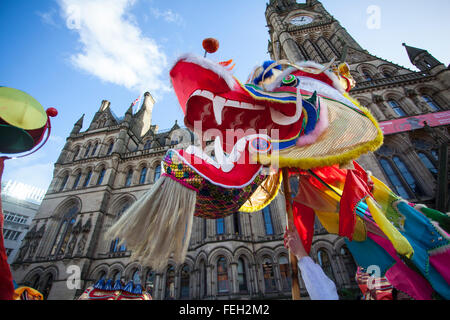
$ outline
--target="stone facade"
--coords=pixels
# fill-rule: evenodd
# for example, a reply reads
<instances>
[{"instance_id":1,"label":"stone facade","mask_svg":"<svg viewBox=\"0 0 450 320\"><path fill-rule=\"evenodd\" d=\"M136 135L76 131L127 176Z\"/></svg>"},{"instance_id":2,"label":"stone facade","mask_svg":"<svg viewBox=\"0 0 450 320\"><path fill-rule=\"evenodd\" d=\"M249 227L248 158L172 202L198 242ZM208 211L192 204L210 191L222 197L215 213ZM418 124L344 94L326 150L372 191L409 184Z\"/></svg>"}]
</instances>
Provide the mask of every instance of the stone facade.
<instances>
[{"instance_id":1,"label":"stone facade","mask_svg":"<svg viewBox=\"0 0 450 320\"><path fill-rule=\"evenodd\" d=\"M116 118L108 101L104 101L86 131L82 132L84 117L75 124L55 166L53 180L32 225L38 230L46 230L34 252L27 251L12 266L13 275L18 283L32 286L43 292L48 299L74 299L88 286L103 277L139 282L150 291L154 299L291 299L288 254L283 245L283 234L287 223L283 197L278 196L264 212L230 216L222 220L207 220L195 218L188 256L183 265L169 264L165 272L156 273L130 259L130 252L115 239L104 239L103 234L126 208L149 189L160 174L159 162L169 148L181 149L191 143L192 136L176 124L168 131L161 132L150 122L154 101L147 92L142 108L135 114L131 107L122 118ZM345 52L353 74L358 83L352 94L371 110L380 122L406 116L448 110L450 78L448 69L441 64L420 72L412 71L371 55L360 47L356 42L324 8L318 1L308 1L304 4L298 4L293 0L271 0L267 7L266 14L270 36L269 51L273 59L310 60L325 63ZM405 192L411 201L420 201L436 207L438 203L448 205L444 189L448 191L448 171L441 159L447 159L448 127L440 128L427 128L386 137L386 145L378 153L365 155L359 160L362 165L397 191ZM316 222L316 234L313 241L311 255L335 282L342 295L357 288L354 278L356 266L346 247L343 238L326 234L320 224ZM313 17L312 24L300 26L289 25L288 21L300 13ZM71 280L79 269L81 282L78 288L73 288ZM433 65L422 61L428 55L421 52L414 59ZM300 280L302 296L307 297L304 283ZM398 105L390 103L394 99Z\"/></svg>"}]
</instances>

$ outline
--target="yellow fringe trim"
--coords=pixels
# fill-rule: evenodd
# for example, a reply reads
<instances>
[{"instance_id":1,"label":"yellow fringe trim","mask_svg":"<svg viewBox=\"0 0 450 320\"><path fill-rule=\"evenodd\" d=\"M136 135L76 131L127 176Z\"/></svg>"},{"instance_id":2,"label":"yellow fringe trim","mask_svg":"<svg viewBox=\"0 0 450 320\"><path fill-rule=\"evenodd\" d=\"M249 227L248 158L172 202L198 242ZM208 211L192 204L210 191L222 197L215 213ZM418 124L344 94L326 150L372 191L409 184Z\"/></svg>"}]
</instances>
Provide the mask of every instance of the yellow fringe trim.
<instances>
[{"instance_id":1,"label":"yellow fringe trim","mask_svg":"<svg viewBox=\"0 0 450 320\"><path fill-rule=\"evenodd\" d=\"M280 168L289 167L300 168L304 170L335 165L338 164L346 164L358 158L363 154L375 151L383 145L384 139L383 133L377 121L367 108L360 106L361 110L371 121L375 126L378 132L377 138L372 141L363 144L347 152L337 155L321 158L304 158L296 159L279 156L279 164ZM263 165L270 165L272 156L263 155L256 155L256 160Z\"/></svg>"},{"instance_id":2,"label":"yellow fringe trim","mask_svg":"<svg viewBox=\"0 0 450 320\"><path fill-rule=\"evenodd\" d=\"M282 180L282 174L279 174L279 179L278 179L276 191L268 198L267 198L263 204L256 206L247 206L245 203L239 210L240 212L247 213L252 213L263 210L266 207L275 199L279 192L281 186Z\"/></svg>"}]
</instances>

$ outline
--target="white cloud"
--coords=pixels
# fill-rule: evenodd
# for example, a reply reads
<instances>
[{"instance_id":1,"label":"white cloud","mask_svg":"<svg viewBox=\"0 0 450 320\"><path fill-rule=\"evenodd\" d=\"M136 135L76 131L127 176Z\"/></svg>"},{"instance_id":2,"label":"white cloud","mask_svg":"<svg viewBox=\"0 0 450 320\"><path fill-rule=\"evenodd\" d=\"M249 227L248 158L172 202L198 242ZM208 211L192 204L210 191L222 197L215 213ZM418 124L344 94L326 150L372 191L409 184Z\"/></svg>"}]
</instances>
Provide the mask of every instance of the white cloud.
<instances>
[{"instance_id":1,"label":"white cloud","mask_svg":"<svg viewBox=\"0 0 450 320\"><path fill-rule=\"evenodd\" d=\"M56 13L57 13L55 9L51 9L50 11L46 12L41 12L39 11L35 13L41 18L41 19L43 23L50 25L54 27L58 27L59 29L59 25L55 22L55 17Z\"/></svg>"},{"instance_id":2,"label":"white cloud","mask_svg":"<svg viewBox=\"0 0 450 320\"><path fill-rule=\"evenodd\" d=\"M161 78L167 66L167 57L154 40L144 36L137 24L136 20L129 11L134 4L136 0L59 0L66 22L66 26L79 34L79 40L82 45L82 51L71 56L72 63L77 67L99 78L104 81L116 84L138 93L148 91L157 96L163 91L169 91L169 85Z\"/></svg>"},{"instance_id":3,"label":"white cloud","mask_svg":"<svg viewBox=\"0 0 450 320\"><path fill-rule=\"evenodd\" d=\"M162 11L156 8L151 8L150 10L152 14L155 18L161 18L161 17L167 22L171 23L175 23L179 25L183 24L183 20L181 16L177 13L173 12L171 9L165 10L167 11Z\"/></svg>"},{"instance_id":4,"label":"white cloud","mask_svg":"<svg viewBox=\"0 0 450 320\"><path fill-rule=\"evenodd\" d=\"M51 182L53 176L53 172L54 166L52 162L44 163L39 163L31 165L21 165L23 166L12 165L12 162L17 161L21 161L18 159L16 160L10 160L5 162L4 175L2 181L6 182L10 180L21 183L41 189L47 190Z\"/></svg>"}]
</instances>

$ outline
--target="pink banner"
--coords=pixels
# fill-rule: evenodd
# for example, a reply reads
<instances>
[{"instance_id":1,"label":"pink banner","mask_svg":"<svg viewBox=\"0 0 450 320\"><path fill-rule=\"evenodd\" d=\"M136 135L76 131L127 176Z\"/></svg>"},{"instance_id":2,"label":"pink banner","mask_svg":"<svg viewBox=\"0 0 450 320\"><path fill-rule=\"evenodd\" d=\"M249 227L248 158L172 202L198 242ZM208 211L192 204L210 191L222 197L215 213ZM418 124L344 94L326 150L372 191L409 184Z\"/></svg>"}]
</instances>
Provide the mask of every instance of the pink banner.
<instances>
[{"instance_id":1,"label":"pink banner","mask_svg":"<svg viewBox=\"0 0 450 320\"><path fill-rule=\"evenodd\" d=\"M402 132L410 131L420 129L424 127L425 120L430 127L436 127L450 124L450 111L445 111L443 112L426 114L417 116L388 121L380 122L380 126L384 134L387 135Z\"/></svg>"}]
</instances>

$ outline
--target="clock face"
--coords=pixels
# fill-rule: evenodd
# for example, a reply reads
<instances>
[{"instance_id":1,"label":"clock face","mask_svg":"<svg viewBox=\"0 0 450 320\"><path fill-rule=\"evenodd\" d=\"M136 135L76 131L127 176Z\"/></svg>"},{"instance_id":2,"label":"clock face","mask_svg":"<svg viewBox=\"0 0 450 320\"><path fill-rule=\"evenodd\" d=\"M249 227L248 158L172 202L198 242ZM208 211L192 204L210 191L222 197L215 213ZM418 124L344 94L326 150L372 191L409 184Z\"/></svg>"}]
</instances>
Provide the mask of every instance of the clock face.
<instances>
[{"instance_id":1,"label":"clock face","mask_svg":"<svg viewBox=\"0 0 450 320\"><path fill-rule=\"evenodd\" d=\"M290 20L290 23L297 26L300 26L312 23L313 22L313 18L309 16L304 15L300 15L295 17Z\"/></svg>"}]
</instances>

